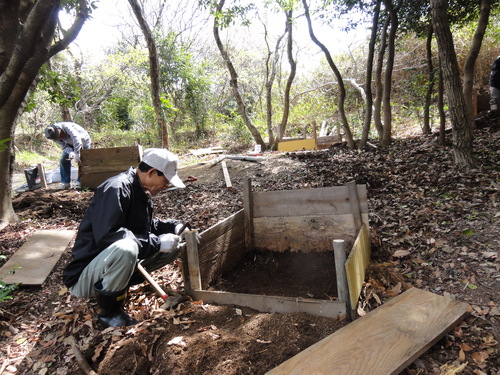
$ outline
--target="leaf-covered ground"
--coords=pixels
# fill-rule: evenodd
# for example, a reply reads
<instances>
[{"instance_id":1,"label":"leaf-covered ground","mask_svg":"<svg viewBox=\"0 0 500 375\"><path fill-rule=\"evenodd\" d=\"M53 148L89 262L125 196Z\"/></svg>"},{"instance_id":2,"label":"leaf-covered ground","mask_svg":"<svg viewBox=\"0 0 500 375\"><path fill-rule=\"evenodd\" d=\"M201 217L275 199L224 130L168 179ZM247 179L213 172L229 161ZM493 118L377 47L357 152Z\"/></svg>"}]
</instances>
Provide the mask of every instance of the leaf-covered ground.
<instances>
[{"instance_id":1,"label":"leaf-covered ground","mask_svg":"<svg viewBox=\"0 0 500 375\"><path fill-rule=\"evenodd\" d=\"M265 155L261 163L227 159L233 189L226 188L220 165L215 163L189 166L179 171L182 177L195 176L198 180L184 189L163 193L155 199L157 216L185 219L201 231L241 209L243 177L251 176L254 188L260 190L278 190L343 185L351 181L368 185L369 212L372 261L357 311L362 315L409 288L416 287L469 303L472 311L461 323L406 369L404 374L500 374L500 297L499 226L500 212L500 133L497 125L482 123L482 128L475 131L474 149L482 165L473 170L463 171L454 165L449 147L440 148L434 136L397 139L389 149L376 148L360 153L339 145L323 151ZM22 287L12 295L14 299L0 303L0 374L84 374L83 364L74 356L80 352L89 366L100 374L262 374L343 326L346 322L300 314L267 314L233 306L216 306L188 300L172 310L161 309L161 302L147 282L132 288L127 306L129 312L142 323L128 329L99 329L95 321L97 307L94 301L71 297L61 283L61 273L70 258L69 248L41 288ZM22 221L0 232L0 252L9 257L39 228L76 228L93 193L49 190L22 193L15 197L15 208ZM171 293L182 292L182 280L177 263L154 273L155 279Z\"/></svg>"}]
</instances>

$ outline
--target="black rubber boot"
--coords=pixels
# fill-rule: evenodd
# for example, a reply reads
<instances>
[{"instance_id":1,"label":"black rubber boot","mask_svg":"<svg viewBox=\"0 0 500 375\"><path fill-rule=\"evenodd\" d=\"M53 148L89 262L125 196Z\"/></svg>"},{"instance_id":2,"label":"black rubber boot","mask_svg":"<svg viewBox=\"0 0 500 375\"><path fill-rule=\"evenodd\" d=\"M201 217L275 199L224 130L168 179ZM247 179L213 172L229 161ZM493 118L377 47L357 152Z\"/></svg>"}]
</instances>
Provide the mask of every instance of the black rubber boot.
<instances>
[{"instance_id":1,"label":"black rubber boot","mask_svg":"<svg viewBox=\"0 0 500 375\"><path fill-rule=\"evenodd\" d=\"M102 308L103 312L100 313L98 317L99 322L104 328L111 327L129 326L137 323L137 321L132 318L122 309L127 297L127 289L116 292L106 292L95 287L97 303Z\"/></svg>"}]
</instances>

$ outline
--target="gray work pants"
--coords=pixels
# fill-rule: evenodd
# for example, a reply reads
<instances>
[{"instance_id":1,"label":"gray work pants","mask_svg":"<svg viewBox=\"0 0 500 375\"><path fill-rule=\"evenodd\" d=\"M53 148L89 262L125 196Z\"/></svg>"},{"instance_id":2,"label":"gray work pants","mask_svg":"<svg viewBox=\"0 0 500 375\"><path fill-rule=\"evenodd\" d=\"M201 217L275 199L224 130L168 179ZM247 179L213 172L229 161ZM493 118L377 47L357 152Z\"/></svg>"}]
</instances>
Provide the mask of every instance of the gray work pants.
<instances>
[{"instance_id":1,"label":"gray work pants","mask_svg":"<svg viewBox=\"0 0 500 375\"><path fill-rule=\"evenodd\" d=\"M129 239L123 239L114 243L105 249L100 253L85 267L76 284L70 287L70 292L77 297L83 298L87 298L95 296L95 292L94 285L100 281L102 285L102 290L109 292L120 291L127 288L130 279L136 267L139 250L136 242ZM158 269L171 262L180 254L178 248L166 253L157 253L146 259L141 263L146 270L151 271Z\"/></svg>"},{"instance_id":2,"label":"gray work pants","mask_svg":"<svg viewBox=\"0 0 500 375\"><path fill-rule=\"evenodd\" d=\"M500 89L496 88L497 87L490 86L490 103L489 101L490 106L490 110L496 110L500 109Z\"/></svg>"}]
</instances>

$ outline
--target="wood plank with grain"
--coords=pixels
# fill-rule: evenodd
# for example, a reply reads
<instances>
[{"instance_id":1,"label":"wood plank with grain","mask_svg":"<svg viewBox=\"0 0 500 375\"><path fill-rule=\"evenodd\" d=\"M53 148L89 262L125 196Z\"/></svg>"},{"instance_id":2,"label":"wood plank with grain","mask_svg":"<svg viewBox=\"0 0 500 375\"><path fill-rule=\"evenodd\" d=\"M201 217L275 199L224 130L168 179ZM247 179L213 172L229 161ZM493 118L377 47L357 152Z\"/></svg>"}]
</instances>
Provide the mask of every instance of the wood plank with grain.
<instances>
[{"instance_id":1,"label":"wood plank with grain","mask_svg":"<svg viewBox=\"0 0 500 375\"><path fill-rule=\"evenodd\" d=\"M402 294L301 352L267 373L269 375L337 375L379 375L398 374L433 345L466 315L470 308L468 304L415 288L411 288Z\"/></svg>"},{"instance_id":2,"label":"wood plank with grain","mask_svg":"<svg viewBox=\"0 0 500 375\"><path fill-rule=\"evenodd\" d=\"M0 269L0 277L6 284L41 285L50 273L62 254L66 249L75 234L74 230L38 230L24 243ZM16 273L11 273L13 269Z\"/></svg>"}]
</instances>

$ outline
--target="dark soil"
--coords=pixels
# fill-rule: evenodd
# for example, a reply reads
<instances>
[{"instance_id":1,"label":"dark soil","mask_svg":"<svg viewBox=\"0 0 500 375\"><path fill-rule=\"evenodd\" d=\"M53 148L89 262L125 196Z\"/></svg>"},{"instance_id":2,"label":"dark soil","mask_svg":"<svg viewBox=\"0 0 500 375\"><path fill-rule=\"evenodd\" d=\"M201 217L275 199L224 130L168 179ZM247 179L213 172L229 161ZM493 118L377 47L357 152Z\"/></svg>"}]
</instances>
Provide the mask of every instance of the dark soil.
<instances>
[{"instance_id":1,"label":"dark soil","mask_svg":"<svg viewBox=\"0 0 500 375\"><path fill-rule=\"evenodd\" d=\"M333 253L308 253L300 252L294 253L290 252L278 253L269 251L252 254L242 261L230 272L222 276L211 288L215 290L249 294L258 294L291 297L296 297L322 299L331 299L337 297L335 265Z\"/></svg>"},{"instance_id":2,"label":"dark soil","mask_svg":"<svg viewBox=\"0 0 500 375\"><path fill-rule=\"evenodd\" d=\"M190 166L180 170L181 178L192 174L199 179L184 189L164 193L155 198L157 216L184 219L201 231L241 209L243 177L251 176L255 190L279 190L342 185L353 180L368 187L370 234L372 260L357 308L362 316L412 286L446 296L471 304L471 313L442 339L404 370L403 374L500 374L499 346L500 298L499 226L500 210L500 131L486 119L475 133L474 149L481 165L467 171L456 167L449 147L441 148L432 135L396 139L388 150L378 147L364 152L352 151L342 144L318 152L266 153L261 163L227 160L234 189L226 189L220 164ZM61 283L62 271L70 259L70 246L42 287L21 287L12 294L13 299L0 303L0 374L85 374L72 348L73 337L88 365L100 374L263 374L343 326L348 322L302 314L267 314L236 306L217 306L189 300L170 311L161 308L162 302L148 283L131 288L126 308L140 323L127 329L115 328L100 330L96 323L97 307L94 300L72 298ZM308 280L302 279L301 269L288 254L279 255L263 253L243 265L236 275L225 275L217 287L233 287L242 292L327 298L335 295L333 262ZM0 252L8 258L37 230L53 228L76 229L91 197L91 192L48 190L21 193L14 198L14 207L21 221L0 231ZM153 277L170 293L184 293L178 262L153 273ZM284 279L289 288L277 287ZM262 275L270 270L277 278ZM326 263L331 260L307 258Z\"/></svg>"}]
</instances>

